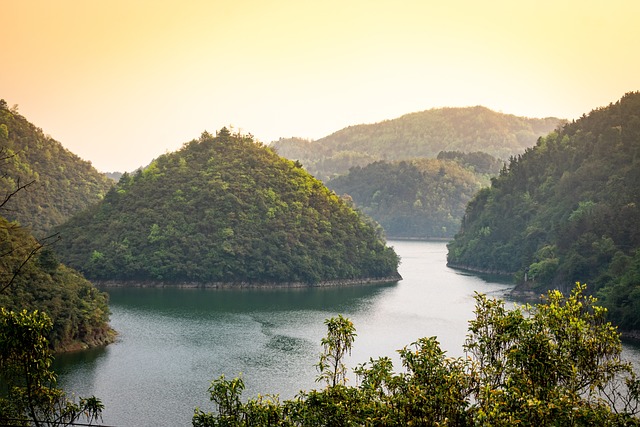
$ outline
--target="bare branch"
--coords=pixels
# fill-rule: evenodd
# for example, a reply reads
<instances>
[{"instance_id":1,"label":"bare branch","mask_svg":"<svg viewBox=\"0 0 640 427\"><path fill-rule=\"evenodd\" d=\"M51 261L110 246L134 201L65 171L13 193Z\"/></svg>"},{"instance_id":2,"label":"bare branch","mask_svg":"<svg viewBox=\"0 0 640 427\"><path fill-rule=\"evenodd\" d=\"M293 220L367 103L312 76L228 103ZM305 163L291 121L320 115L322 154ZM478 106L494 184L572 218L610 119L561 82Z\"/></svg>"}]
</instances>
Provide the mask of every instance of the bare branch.
<instances>
[{"instance_id":1,"label":"bare branch","mask_svg":"<svg viewBox=\"0 0 640 427\"><path fill-rule=\"evenodd\" d=\"M6 194L3 201L0 204L0 209L9 210L3 206L16 194L20 191L28 187L36 182L36 180L33 180L23 185L20 184L20 180L18 180L16 188L12 190L9 190Z\"/></svg>"},{"instance_id":2,"label":"bare branch","mask_svg":"<svg viewBox=\"0 0 640 427\"><path fill-rule=\"evenodd\" d=\"M0 287L0 294L3 293L13 285L16 279L24 267L36 254L39 251L43 248L54 244L61 239L59 233L55 233L38 241L36 241L36 245L32 248L16 269L15 269L10 273L10 277L8 281ZM8 254L14 251L14 249L6 253Z\"/></svg>"}]
</instances>

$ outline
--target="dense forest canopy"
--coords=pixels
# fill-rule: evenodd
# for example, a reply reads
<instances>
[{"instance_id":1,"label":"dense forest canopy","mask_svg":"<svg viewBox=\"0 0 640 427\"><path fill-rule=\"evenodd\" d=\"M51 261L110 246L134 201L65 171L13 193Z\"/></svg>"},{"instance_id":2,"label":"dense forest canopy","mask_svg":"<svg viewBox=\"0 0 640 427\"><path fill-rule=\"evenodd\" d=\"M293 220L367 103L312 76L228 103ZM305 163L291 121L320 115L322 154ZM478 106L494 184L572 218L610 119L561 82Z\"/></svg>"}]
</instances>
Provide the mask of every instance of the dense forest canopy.
<instances>
[{"instance_id":1,"label":"dense forest canopy","mask_svg":"<svg viewBox=\"0 0 640 427\"><path fill-rule=\"evenodd\" d=\"M104 344L113 340L113 333L108 324L109 313L106 294L100 292L77 272L60 264L51 249L57 239L47 231L75 212L98 200L113 185L89 164L68 151L17 113L17 108L8 108L5 100L0 100L0 306L9 312L36 311L46 314L51 321L51 327L48 331L48 342L53 350L60 351ZM29 230L39 235L37 240Z\"/></svg>"},{"instance_id":2,"label":"dense forest canopy","mask_svg":"<svg viewBox=\"0 0 640 427\"><path fill-rule=\"evenodd\" d=\"M108 325L109 313L107 295L99 291L77 272L60 264L50 246L44 246L38 242L23 228L0 217L0 306L9 311L19 312L23 310L44 312L52 320L52 328L49 332L48 340L53 349L59 351L76 349L108 343L113 339L113 332Z\"/></svg>"},{"instance_id":3,"label":"dense forest canopy","mask_svg":"<svg viewBox=\"0 0 640 427\"><path fill-rule=\"evenodd\" d=\"M0 184L3 193L20 185L31 183L19 196L12 199L3 214L10 220L16 220L37 235L42 235L63 222L73 214L100 200L114 183L93 168L89 162L83 160L63 147L60 143L48 136L17 112L17 108L9 108L4 100L0 100L0 146L2 150Z\"/></svg>"},{"instance_id":4,"label":"dense forest canopy","mask_svg":"<svg viewBox=\"0 0 640 427\"><path fill-rule=\"evenodd\" d=\"M339 176L329 181L327 186L340 194L348 194L362 211L381 224L388 236L398 238L443 238L452 237L458 230L467 203L483 184L487 185L490 180L471 172L468 168L461 166L457 160L464 164L467 156L462 153L448 152L442 156L452 160L416 159L408 161L390 162L378 161L363 167L352 167L347 175ZM478 155L484 161L486 156Z\"/></svg>"},{"instance_id":5,"label":"dense forest canopy","mask_svg":"<svg viewBox=\"0 0 640 427\"><path fill-rule=\"evenodd\" d=\"M392 249L385 246L378 227L369 219L356 211L295 163L280 157L248 136L233 135L224 127L215 137L206 132L198 139L185 144L181 150L161 156L144 169L132 175L125 174L101 203L74 217L60 228L62 242L58 247L61 258L92 279L109 280L213 283L270 283L297 282L314 283L323 281L397 278L398 257Z\"/></svg>"},{"instance_id":6,"label":"dense forest canopy","mask_svg":"<svg viewBox=\"0 0 640 427\"><path fill-rule=\"evenodd\" d=\"M534 145L538 137L546 135L564 121L556 118L533 119L498 113L482 106L462 108L439 108L405 115L399 118L378 123L348 127L316 141L310 141L298 138L281 139L271 144L280 155L293 160L299 160L310 173L323 180L345 173L353 166L363 166L378 160L394 161L425 157L434 159L441 151L484 152L496 157L504 159L523 152L526 148Z\"/></svg>"},{"instance_id":7,"label":"dense forest canopy","mask_svg":"<svg viewBox=\"0 0 640 427\"><path fill-rule=\"evenodd\" d=\"M536 146L511 160L489 188L481 190L468 206L460 232L449 246L448 260L451 265L478 270L497 271L515 274L520 281L527 280L530 286L544 288L552 286L565 289L578 280L589 283L589 291L598 295L616 322L625 329L640 329L640 92L626 94L619 102L592 112L539 140Z\"/></svg>"}]
</instances>

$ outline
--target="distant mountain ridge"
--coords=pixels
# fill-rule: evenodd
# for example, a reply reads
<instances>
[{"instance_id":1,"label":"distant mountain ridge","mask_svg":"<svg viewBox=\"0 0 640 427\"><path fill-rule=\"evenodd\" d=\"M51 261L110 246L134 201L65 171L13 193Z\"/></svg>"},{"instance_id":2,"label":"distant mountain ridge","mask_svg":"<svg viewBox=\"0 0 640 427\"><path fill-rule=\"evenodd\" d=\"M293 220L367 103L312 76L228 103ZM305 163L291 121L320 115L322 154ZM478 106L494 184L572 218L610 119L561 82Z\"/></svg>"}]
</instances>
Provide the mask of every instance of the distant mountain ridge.
<instances>
[{"instance_id":1,"label":"distant mountain ridge","mask_svg":"<svg viewBox=\"0 0 640 427\"><path fill-rule=\"evenodd\" d=\"M18 221L37 235L45 234L53 227L62 223L73 214L100 200L114 183L94 168L90 162L81 159L34 125L16 111L11 111L4 100L0 100L0 160L1 164L0 187L5 192L18 186L34 182L21 192L19 197L12 198L7 204L4 214L7 219Z\"/></svg>"},{"instance_id":2,"label":"distant mountain ridge","mask_svg":"<svg viewBox=\"0 0 640 427\"><path fill-rule=\"evenodd\" d=\"M299 160L308 171L318 178L324 180L345 173L353 166L362 166L380 160L390 161L417 158L436 158L440 151L485 152L497 158L505 159L523 152L527 148L535 145L538 138L554 130L566 120L555 118L529 118L496 112L481 106L460 108L438 108L404 115L398 118L377 123L350 126L323 138L313 141L296 138L281 139L270 144L281 155L293 160Z\"/></svg>"}]
</instances>

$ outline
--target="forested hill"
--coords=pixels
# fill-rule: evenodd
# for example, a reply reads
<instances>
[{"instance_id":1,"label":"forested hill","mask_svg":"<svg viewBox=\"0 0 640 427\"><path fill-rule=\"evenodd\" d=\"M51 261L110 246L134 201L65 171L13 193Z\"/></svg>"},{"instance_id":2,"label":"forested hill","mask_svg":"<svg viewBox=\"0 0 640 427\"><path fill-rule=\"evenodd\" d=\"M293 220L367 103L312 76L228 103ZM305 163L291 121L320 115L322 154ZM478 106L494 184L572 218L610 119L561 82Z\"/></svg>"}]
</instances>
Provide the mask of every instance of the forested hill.
<instances>
[{"instance_id":1,"label":"forested hill","mask_svg":"<svg viewBox=\"0 0 640 427\"><path fill-rule=\"evenodd\" d=\"M556 118L534 119L499 113L484 107L479 106L463 108L439 108L405 115L399 118L378 123L351 126L316 141L310 141L297 138L281 139L272 143L273 148L281 155L293 160L299 160L310 173L323 180L345 173L353 166L363 166L378 160L390 161L424 157L435 158L440 151L485 152L495 157L505 159L522 152L528 147L535 145L537 139L555 129L563 121Z\"/></svg>"},{"instance_id":2,"label":"forested hill","mask_svg":"<svg viewBox=\"0 0 640 427\"><path fill-rule=\"evenodd\" d=\"M74 217L60 228L62 242L57 248L63 260L92 279L107 280L245 284L337 281L397 278L398 256L384 242L376 225L353 209L295 163L278 156L270 149L243 135L232 135L224 127L215 137L205 132L200 138L185 144L181 150L161 156L143 170L131 175L125 174L101 203Z\"/></svg>"},{"instance_id":3,"label":"forested hill","mask_svg":"<svg viewBox=\"0 0 640 427\"><path fill-rule=\"evenodd\" d=\"M552 287L566 289L577 281L588 283L590 292L598 295L609 309L613 319L626 329L640 330L640 92L626 94L619 102L592 112L539 140L535 147L512 159L509 164L493 182L491 188L481 190L468 206L460 232L449 246L448 264L472 269L513 273L522 281L526 274L529 287L541 289Z\"/></svg>"},{"instance_id":4,"label":"forested hill","mask_svg":"<svg viewBox=\"0 0 640 427\"><path fill-rule=\"evenodd\" d=\"M467 203L482 186L488 185L489 178L474 173L457 163L453 159L470 157L462 153L444 153L453 160L433 159L416 159L408 161L389 162L379 161L363 167L353 167L347 175L339 176L329 181L326 185L340 194L349 194L360 209L381 224L388 236L396 238L450 238L457 232ZM489 155L478 154L483 159Z\"/></svg>"},{"instance_id":5,"label":"forested hill","mask_svg":"<svg viewBox=\"0 0 640 427\"><path fill-rule=\"evenodd\" d=\"M0 177L1 196L5 196L6 192L21 186L32 183L20 193L20 197L12 197L5 207L4 215L10 220L16 220L37 235L42 235L61 223L73 214L100 200L114 183L93 168L89 162L83 160L63 147L60 143L45 134L14 109L9 109L5 101L0 99L0 160L3 173Z\"/></svg>"},{"instance_id":6,"label":"forested hill","mask_svg":"<svg viewBox=\"0 0 640 427\"><path fill-rule=\"evenodd\" d=\"M0 216L0 307L19 312L23 310L44 312L52 319L53 327L48 338L50 344L55 351L77 350L82 348L103 345L112 341L115 335L108 324L109 312L107 295L99 291L76 271L70 269L59 263L50 246L41 248L42 242L38 242L24 229ZM22 197L23 192L19 192L16 197Z\"/></svg>"}]
</instances>

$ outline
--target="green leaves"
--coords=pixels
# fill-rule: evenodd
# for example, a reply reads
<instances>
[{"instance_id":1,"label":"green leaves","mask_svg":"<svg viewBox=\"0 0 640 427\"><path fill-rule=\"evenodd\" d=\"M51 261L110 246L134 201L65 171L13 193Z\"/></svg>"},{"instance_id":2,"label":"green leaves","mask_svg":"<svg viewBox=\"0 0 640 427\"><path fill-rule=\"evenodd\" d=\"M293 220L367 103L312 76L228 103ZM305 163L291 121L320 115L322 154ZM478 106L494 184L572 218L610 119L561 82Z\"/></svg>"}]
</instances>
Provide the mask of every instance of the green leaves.
<instances>
[{"instance_id":1,"label":"green leaves","mask_svg":"<svg viewBox=\"0 0 640 427\"><path fill-rule=\"evenodd\" d=\"M634 256L640 245L640 172L640 125L639 92L626 94L620 101L594 111L539 140L536 146L511 159L499 177L492 180L492 188L480 191L468 205L460 232L449 245L448 261L450 265L471 269L511 274L520 281L527 279L523 287L541 292L554 287L566 290L578 280L589 282L591 294L598 293L616 323L625 329L638 329L640 322L640 293L634 291L640 282L640 275L624 269L621 262Z\"/></svg>"},{"instance_id":2,"label":"green leaves","mask_svg":"<svg viewBox=\"0 0 640 427\"><path fill-rule=\"evenodd\" d=\"M77 402L68 399L63 391L56 387L56 375L51 369L52 356L46 337L52 326L50 318L45 314L37 311L31 312L24 310L17 312L9 311L0 306L0 420L13 420L10 425L26 425L57 426L68 425L80 419L85 419L90 423L100 419L103 406L100 400L94 397L82 398Z\"/></svg>"},{"instance_id":3,"label":"green leaves","mask_svg":"<svg viewBox=\"0 0 640 427\"><path fill-rule=\"evenodd\" d=\"M595 305L595 299L585 294L586 286L578 283L569 296L565 298L558 290L547 293L545 303L534 306L527 305L507 312L502 301L493 300L477 295L476 319L470 322L469 335L464 348L477 362L478 385L473 395L477 403L476 411L485 423L496 425L513 422L519 419L535 425L548 425L553 422L567 423L578 416L605 421L612 418L626 399L630 398L632 390L621 386L626 380L635 378L630 364L621 360L620 335L610 323L605 321L606 310ZM510 417L504 418L504 411L508 407Z\"/></svg>"},{"instance_id":4,"label":"green leaves","mask_svg":"<svg viewBox=\"0 0 640 427\"><path fill-rule=\"evenodd\" d=\"M8 222L0 216L0 247L2 254L0 258L0 288L6 288L0 295L0 304L8 310L18 312L24 310L45 312L51 320L53 326L46 334L50 346L57 351L105 344L112 341L113 333L108 324L109 312L106 294L99 291L90 283L76 272L59 263L58 259L50 246L43 246L27 233L25 229ZM99 265L104 259L98 251L91 255L94 264Z\"/></svg>"},{"instance_id":5,"label":"green leaves","mask_svg":"<svg viewBox=\"0 0 640 427\"><path fill-rule=\"evenodd\" d=\"M410 425L433 426L514 426L603 426L638 425L640 409L640 382L628 363L621 360L620 338L617 330L604 320L605 310L595 304L595 300L585 294L586 286L578 284L567 298L557 291L548 293L545 303L534 306L528 305L507 310L503 301L476 294L475 319L469 322L469 334L464 346L467 358L448 358L435 337L422 338L399 351L404 371L396 375L390 358L372 359L354 369L360 385L352 387L345 386L342 357L350 351L355 332L352 322L340 316L325 320L328 332L322 340L324 351L317 366L328 387L318 391L301 392L295 399L278 404L277 399L253 399L244 404L240 402L241 379L227 381L222 377L211 384L212 400L218 403L218 414L205 414L197 409L193 426L249 425L300 426L401 426Z\"/></svg>"},{"instance_id":6,"label":"green leaves","mask_svg":"<svg viewBox=\"0 0 640 427\"><path fill-rule=\"evenodd\" d=\"M346 354L350 355L352 344L356 336L354 325L350 320L340 316L325 320L325 324L328 330L327 336L321 340L324 350L316 367L319 373L316 382L325 381L328 387L346 384L346 367L342 361Z\"/></svg>"}]
</instances>

